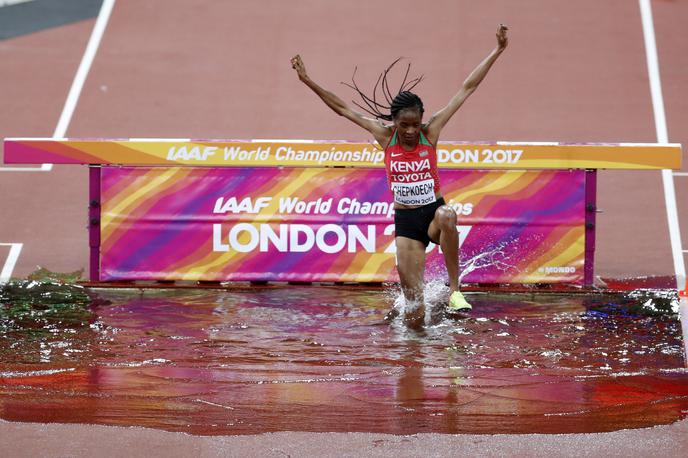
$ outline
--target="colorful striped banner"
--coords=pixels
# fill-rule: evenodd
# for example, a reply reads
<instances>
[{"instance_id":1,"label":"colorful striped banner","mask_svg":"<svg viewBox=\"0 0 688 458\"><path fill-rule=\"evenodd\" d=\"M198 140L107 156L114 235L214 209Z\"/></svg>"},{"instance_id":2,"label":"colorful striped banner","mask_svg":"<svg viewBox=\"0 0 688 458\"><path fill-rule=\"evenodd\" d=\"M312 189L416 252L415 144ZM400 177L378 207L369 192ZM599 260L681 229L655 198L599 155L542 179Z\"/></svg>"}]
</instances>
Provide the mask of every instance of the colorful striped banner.
<instances>
[{"instance_id":1,"label":"colorful striped banner","mask_svg":"<svg viewBox=\"0 0 688 458\"><path fill-rule=\"evenodd\" d=\"M393 209L383 169L243 167L210 168L102 167L101 280L320 281L380 282L397 280L394 253ZM440 174L446 201L456 209L461 242L462 281L473 283L564 283L582 284L584 271L585 219L584 171L482 171L446 170ZM440 248L431 245L428 250L426 279L447 277Z\"/></svg>"}]
</instances>

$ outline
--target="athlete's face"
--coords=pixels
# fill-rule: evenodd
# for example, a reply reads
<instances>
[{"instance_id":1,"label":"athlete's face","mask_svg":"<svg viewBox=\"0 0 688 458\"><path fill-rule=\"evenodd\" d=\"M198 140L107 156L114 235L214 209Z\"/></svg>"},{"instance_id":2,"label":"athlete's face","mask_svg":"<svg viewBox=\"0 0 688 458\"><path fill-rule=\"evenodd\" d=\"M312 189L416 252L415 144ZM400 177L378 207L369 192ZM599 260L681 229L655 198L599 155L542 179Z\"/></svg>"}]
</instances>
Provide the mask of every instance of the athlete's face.
<instances>
[{"instance_id":1,"label":"athlete's face","mask_svg":"<svg viewBox=\"0 0 688 458\"><path fill-rule=\"evenodd\" d=\"M401 142L404 146L414 147L418 144L422 123L422 116L419 110L414 108L412 109L404 109L399 112L394 120L394 124Z\"/></svg>"}]
</instances>

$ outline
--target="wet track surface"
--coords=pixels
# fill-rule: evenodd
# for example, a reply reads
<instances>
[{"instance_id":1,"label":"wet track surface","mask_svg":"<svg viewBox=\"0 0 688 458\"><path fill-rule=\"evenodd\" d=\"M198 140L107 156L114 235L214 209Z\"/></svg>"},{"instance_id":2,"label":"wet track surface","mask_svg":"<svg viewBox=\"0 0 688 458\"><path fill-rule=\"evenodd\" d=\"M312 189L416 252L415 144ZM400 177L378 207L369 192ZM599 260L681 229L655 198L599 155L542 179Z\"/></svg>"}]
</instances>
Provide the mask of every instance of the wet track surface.
<instances>
[{"instance_id":1,"label":"wet track surface","mask_svg":"<svg viewBox=\"0 0 688 458\"><path fill-rule=\"evenodd\" d=\"M0 417L7 420L143 426L199 434L250 434L271 431L357 431L411 434L419 432L474 433L594 432L667 424L682 418L688 410L688 376L683 361L680 322L671 309L674 299L634 295L469 294L475 307L473 316L463 320L441 319L421 332L406 329L400 322L385 323L383 318L394 298L395 291L302 287L239 291L99 290L100 301L88 306L89 298L76 290L68 305L54 293L43 294L43 306L21 304L5 295L0 330Z\"/></svg>"}]
</instances>

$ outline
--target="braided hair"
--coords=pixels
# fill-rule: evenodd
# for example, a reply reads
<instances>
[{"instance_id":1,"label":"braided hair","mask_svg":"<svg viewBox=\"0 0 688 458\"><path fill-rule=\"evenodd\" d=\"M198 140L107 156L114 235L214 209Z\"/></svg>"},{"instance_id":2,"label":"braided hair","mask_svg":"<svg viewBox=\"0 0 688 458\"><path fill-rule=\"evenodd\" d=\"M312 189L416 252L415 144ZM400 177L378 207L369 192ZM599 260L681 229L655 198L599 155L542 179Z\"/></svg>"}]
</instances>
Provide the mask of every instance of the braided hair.
<instances>
[{"instance_id":1,"label":"braided hair","mask_svg":"<svg viewBox=\"0 0 688 458\"><path fill-rule=\"evenodd\" d=\"M372 93L372 97L367 96L358 86L355 81L356 67L351 79L351 83L343 82L341 83L355 90L360 96L366 107L355 101L352 101L355 105L376 118L391 121L404 109L418 109L421 115L425 112L421 98L409 91L420 83L424 76L422 76L408 80L409 73L411 64L409 63L406 70L404 78L396 95L393 96L389 86L388 75L390 71L402 58L398 58L383 71L378 77ZM378 100L378 89L380 89L386 103Z\"/></svg>"},{"instance_id":2,"label":"braided hair","mask_svg":"<svg viewBox=\"0 0 688 458\"><path fill-rule=\"evenodd\" d=\"M420 112L421 116L424 112L423 103L419 96L409 91L401 91L393 99L390 109L391 116L387 120L391 120L397 117L399 112L405 109L416 109Z\"/></svg>"}]
</instances>

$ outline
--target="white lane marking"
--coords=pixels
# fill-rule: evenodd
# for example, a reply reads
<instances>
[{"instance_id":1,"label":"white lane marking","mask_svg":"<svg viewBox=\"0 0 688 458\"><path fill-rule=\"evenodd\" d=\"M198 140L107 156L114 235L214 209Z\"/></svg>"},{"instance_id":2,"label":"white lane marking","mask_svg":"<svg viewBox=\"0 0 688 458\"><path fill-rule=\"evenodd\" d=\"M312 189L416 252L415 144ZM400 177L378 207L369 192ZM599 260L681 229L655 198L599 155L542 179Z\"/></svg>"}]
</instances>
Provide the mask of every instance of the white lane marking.
<instances>
[{"instance_id":1,"label":"white lane marking","mask_svg":"<svg viewBox=\"0 0 688 458\"><path fill-rule=\"evenodd\" d=\"M7 283L10 279L23 245L22 243L0 243L0 246L10 246L10 250L8 256L0 273L0 284Z\"/></svg>"},{"instance_id":2,"label":"white lane marking","mask_svg":"<svg viewBox=\"0 0 688 458\"><path fill-rule=\"evenodd\" d=\"M82 59L73 81L60 117L52 137L55 139L64 138L67 129L69 125L85 81L98 48L116 0L104 0ZM43 164L39 167L21 167L17 168L9 167L0 167L0 170L7 171L51 171L54 164Z\"/></svg>"},{"instance_id":3,"label":"white lane marking","mask_svg":"<svg viewBox=\"0 0 688 458\"><path fill-rule=\"evenodd\" d=\"M662 92L653 20L650 0L639 0L646 54L647 63L657 139L658 143L668 143L668 137ZM683 289L686 278L685 266L682 252L678 215L672 171L665 169L662 173L664 192L673 258L677 284L677 289Z\"/></svg>"},{"instance_id":4,"label":"white lane marking","mask_svg":"<svg viewBox=\"0 0 688 458\"><path fill-rule=\"evenodd\" d=\"M22 3L26 3L34 0L0 0L0 7L9 6Z\"/></svg>"},{"instance_id":5,"label":"white lane marking","mask_svg":"<svg viewBox=\"0 0 688 458\"><path fill-rule=\"evenodd\" d=\"M12 172L10 171L18 172L16 171L23 172L31 172L50 171L52 168L52 164L43 164L39 167L0 167L0 172Z\"/></svg>"},{"instance_id":6,"label":"white lane marking","mask_svg":"<svg viewBox=\"0 0 688 458\"><path fill-rule=\"evenodd\" d=\"M678 143L663 143L658 142L654 143L620 143L617 145L622 146L627 146L634 147L632 146L643 147L654 147L661 146L678 147L681 145Z\"/></svg>"},{"instance_id":7,"label":"white lane marking","mask_svg":"<svg viewBox=\"0 0 688 458\"><path fill-rule=\"evenodd\" d=\"M688 172L674 172L673 175L676 176L688 176Z\"/></svg>"},{"instance_id":8,"label":"white lane marking","mask_svg":"<svg viewBox=\"0 0 688 458\"><path fill-rule=\"evenodd\" d=\"M82 60L78 69L66 100L64 108L52 137L55 138L64 138L71 119L87 76L97 51L116 0L104 0Z\"/></svg>"}]
</instances>

